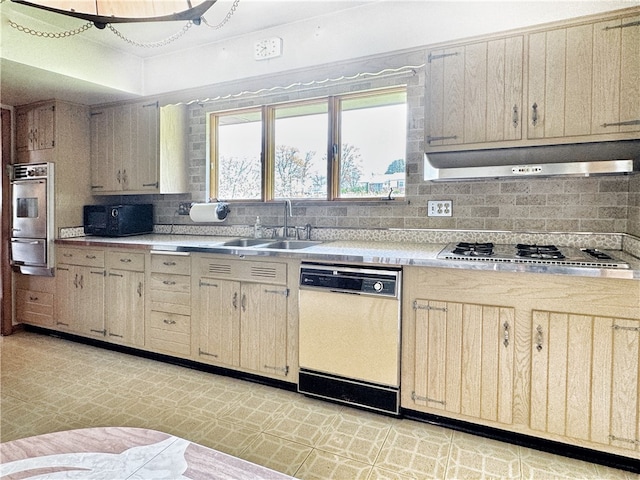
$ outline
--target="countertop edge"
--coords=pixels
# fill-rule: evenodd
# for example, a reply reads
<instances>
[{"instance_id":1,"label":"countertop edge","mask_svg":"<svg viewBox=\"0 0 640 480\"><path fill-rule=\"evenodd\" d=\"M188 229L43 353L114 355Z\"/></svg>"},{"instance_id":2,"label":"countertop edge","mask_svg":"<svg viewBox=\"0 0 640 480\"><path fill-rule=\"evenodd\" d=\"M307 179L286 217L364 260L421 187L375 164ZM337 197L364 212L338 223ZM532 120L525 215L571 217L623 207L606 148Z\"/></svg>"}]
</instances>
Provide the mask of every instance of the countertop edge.
<instances>
[{"instance_id":1,"label":"countertop edge","mask_svg":"<svg viewBox=\"0 0 640 480\"><path fill-rule=\"evenodd\" d=\"M188 253L204 253L226 255L233 255L239 257L277 257L309 261L341 263L359 263L389 266L417 266L471 270L506 272L536 273L601 278L610 278L640 280L640 259L616 250L616 254L631 264L631 269L595 268L548 265L537 265L491 262L465 262L436 259L438 253L445 247L447 243L412 243L336 240L323 242L318 245L298 250L288 250L268 249L257 247L228 247L221 244L238 237L218 237L191 235L148 234L128 237L75 237L54 240L56 245L82 247L103 247Z\"/></svg>"}]
</instances>

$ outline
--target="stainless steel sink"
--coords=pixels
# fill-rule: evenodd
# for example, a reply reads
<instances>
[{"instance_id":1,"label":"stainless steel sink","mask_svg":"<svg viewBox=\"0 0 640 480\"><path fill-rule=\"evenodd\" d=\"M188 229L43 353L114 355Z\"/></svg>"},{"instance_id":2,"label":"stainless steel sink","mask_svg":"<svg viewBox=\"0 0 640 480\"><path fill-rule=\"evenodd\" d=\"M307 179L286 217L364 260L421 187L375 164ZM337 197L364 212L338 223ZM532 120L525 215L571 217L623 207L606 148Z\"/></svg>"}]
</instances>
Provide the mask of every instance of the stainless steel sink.
<instances>
[{"instance_id":1,"label":"stainless steel sink","mask_svg":"<svg viewBox=\"0 0 640 480\"><path fill-rule=\"evenodd\" d=\"M263 246L262 248L268 249L291 250L303 249L320 244L322 242L303 240L283 240L279 241L276 241Z\"/></svg>"},{"instance_id":2,"label":"stainless steel sink","mask_svg":"<svg viewBox=\"0 0 640 480\"><path fill-rule=\"evenodd\" d=\"M255 246L268 244L271 241L268 239L262 239L256 238L258 239L244 238L240 238L232 240L222 243L222 247L223 246L250 247Z\"/></svg>"}]
</instances>

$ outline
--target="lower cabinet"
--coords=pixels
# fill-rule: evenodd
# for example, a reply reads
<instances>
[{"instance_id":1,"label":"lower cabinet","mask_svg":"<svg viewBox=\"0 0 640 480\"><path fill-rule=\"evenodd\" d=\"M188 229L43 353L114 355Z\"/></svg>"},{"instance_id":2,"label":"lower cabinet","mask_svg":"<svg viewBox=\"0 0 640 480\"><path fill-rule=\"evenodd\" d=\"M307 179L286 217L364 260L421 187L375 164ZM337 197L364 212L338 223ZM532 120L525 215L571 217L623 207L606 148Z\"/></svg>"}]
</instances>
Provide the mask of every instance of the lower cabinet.
<instances>
[{"instance_id":1,"label":"lower cabinet","mask_svg":"<svg viewBox=\"0 0 640 480\"><path fill-rule=\"evenodd\" d=\"M106 251L107 268L105 298L105 322L106 326L105 333L106 341L140 347L144 346L145 282L145 257L143 253L136 253L112 251Z\"/></svg>"},{"instance_id":2,"label":"lower cabinet","mask_svg":"<svg viewBox=\"0 0 640 480\"><path fill-rule=\"evenodd\" d=\"M194 292L196 296L198 330L194 342L194 354L198 360L278 378L287 379L290 369L289 360L289 304L290 290L287 285L287 263L227 259L222 257L204 256L194 263L198 271L194 279Z\"/></svg>"},{"instance_id":3,"label":"lower cabinet","mask_svg":"<svg viewBox=\"0 0 640 480\"><path fill-rule=\"evenodd\" d=\"M410 313L415 330L414 344L413 385L411 400L415 408L437 411L441 410L475 418L490 420L506 424L512 423L514 351L513 339L514 321L514 308L496 306L414 299Z\"/></svg>"},{"instance_id":4,"label":"lower cabinet","mask_svg":"<svg viewBox=\"0 0 640 480\"><path fill-rule=\"evenodd\" d=\"M55 315L57 328L84 336L104 338L106 332L105 325L104 297L106 270L104 264L104 254L102 250L71 248L59 248L58 253L58 263L56 269L56 290Z\"/></svg>"},{"instance_id":5,"label":"lower cabinet","mask_svg":"<svg viewBox=\"0 0 640 480\"><path fill-rule=\"evenodd\" d=\"M640 452L640 402L639 398L640 320L536 310L532 312L531 373L531 412L530 427L535 430L586 441L615 446L632 451Z\"/></svg>"},{"instance_id":6,"label":"lower cabinet","mask_svg":"<svg viewBox=\"0 0 640 480\"><path fill-rule=\"evenodd\" d=\"M16 291L16 321L19 323L24 323L46 327L54 327L54 294L46 292L18 288Z\"/></svg>"},{"instance_id":7,"label":"lower cabinet","mask_svg":"<svg viewBox=\"0 0 640 480\"><path fill-rule=\"evenodd\" d=\"M637 280L581 277L532 273L483 271L405 266L403 281L402 383L401 404L405 409L446 417L633 458L640 458L640 291Z\"/></svg>"},{"instance_id":8,"label":"lower cabinet","mask_svg":"<svg viewBox=\"0 0 640 480\"><path fill-rule=\"evenodd\" d=\"M187 358L191 356L191 259L189 255L169 254L152 252L150 256L150 268L148 269L149 297L146 320L146 346L151 350L170 355Z\"/></svg>"}]
</instances>

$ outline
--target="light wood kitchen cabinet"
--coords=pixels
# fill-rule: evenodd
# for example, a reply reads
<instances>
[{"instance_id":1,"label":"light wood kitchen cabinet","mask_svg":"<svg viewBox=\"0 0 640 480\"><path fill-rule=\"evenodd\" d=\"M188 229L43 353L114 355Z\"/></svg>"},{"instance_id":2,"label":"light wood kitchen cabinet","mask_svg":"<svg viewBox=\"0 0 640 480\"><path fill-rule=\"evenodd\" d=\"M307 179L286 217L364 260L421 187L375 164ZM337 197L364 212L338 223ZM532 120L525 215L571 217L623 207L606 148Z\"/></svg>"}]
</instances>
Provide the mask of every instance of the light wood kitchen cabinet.
<instances>
[{"instance_id":1,"label":"light wood kitchen cabinet","mask_svg":"<svg viewBox=\"0 0 640 480\"><path fill-rule=\"evenodd\" d=\"M287 263L241 260L204 256L196 260L197 275L194 279L194 290L197 296L197 310L198 333L195 337L194 351L198 360L219 365L288 380L290 347L289 342L289 302L290 290L287 284Z\"/></svg>"},{"instance_id":2,"label":"light wood kitchen cabinet","mask_svg":"<svg viewBox=\"0 0 640 480\"><path fill-rule=\"evenodd\" d=\"M17 151L22 152L49 149L54 148L55 144L55 104L52 102L40 105L18 109L16 113L16 129Z\"/></svg>"},{"instance_id":3,"label":"light wood kitchen cabinet","mask_svg":"<svg viewBox=\"0 0 640 480\"><path fill-rule=\"evenodd\" d=\"M106 326L105 339L111 342L140 347L144 345L145 285L145 269L144 254L120 251L113 251L107 250L106 255L107 272L105 294L105 306Z\"/></svg>"},{"instance_id":4,"label":"light wood kitchen cabinet","mask_svg":"<svg viewBox=\"0 0 640 480\"><path fill-rule=\"evenodd\" d=\"M50 162L54 164L54 228L56 232L61 228L76 227L82 224L82 206L93 202L90 190L90 169L88 160L90 153L89 107L56 100L51 100L16 107L16 163L35 163Z\"/></svg>"},{"instance_id":5,"label":"light wood kitchen cabinet","mask_svg":"<svg viewBox=\"0 0 640 480\"><path fill-rule=\"evenodd\" d=\"M186 255L152 252L150 256L150 267L148 271L148 277L149 295L147 305L146 330L145 334L147 347L155 351L170 355L187 358L191 356L191 257Z\"/></svg>"},{"instance_id":6,"label":"light wood kitchen cabinet","mask_svg":"<svg viewBox=\"0 0 640 480\"><path fill-rule=\"evenodd\" d=\"M54 327L53 315L54 309L54 295L50 293L32 290L27 290L18 288L16 291L16 321L19 323L24 323L46 327Z\"/></svg>"},{"instance_id":7,"label":"light wood kitchen cabinet","mask_svg":"<svg viewBox=\"0 0 640 480\"><path fill-rule=\"evenodd\" d=\"M622 138L631 138L624 133L640 131L640 91L637 80L640 73L640 15L582 24L529 34L528 61L528 138L535 139L588 136L594 142L594 135L603 135L602 140Z\"/></svg>"},{"instance_id":8,"label":"light wood kitchen cabinet","mask_svg":"<svg viewBox=\"0 0 640 480\"><path fill-rule=\"evenodd\" d=\"M531 410L531 425L533 429L566 437L613 446L638 452L640 448L640 403L638 390L640 351L640 320L536 310L532 314L532 326L531 357L532 361Z\"/></svg>"},{"instance_id":9,"label":"light wood kitchen cabinet","mask_svg":"<svg viewBox=\"0 0 640 480\"><path fill-rule=\"evenodd\" d=\"M415 332L414 354L413 377L411 396L413 408L433 412L441 410L475 418L480 418L506 424L512 423L514 351L514 308L454 302L442 302L418 298L412 300L412 327Z\"/></svg>"},{"instance_id":10,"label":"light wood kitchen cabinet","mask_svg":"<svg viewBox=\"0 0 640 480\"><path fill-rule=\"evenodd\" d=\"M105 324L104 296L106 271L105 267L104 254L103 250L72 248L59 248L56 272L56 289L55 308L56 328L85 336L103 339L106 333Z\"/></svg>"},{"instance_id":11,"label":"light wood kitchen cabinet","mask_svg":"<svg viewBox=\"0 0 640 480\"><path fill-rule=\"evenodd\" d=\"M160 108L158 102L146 102L94 108L91 113L91 191L96 195L160 193L183 193L187 191L186 150L186 108L182 106L169 106Z\"/></svg>"},{"instance_id":12,"label":"light wood kitchen cabinet","mask_svg":"<svg viewBox=\"0 0 640 480\"><path fill-rule=\"evenodd\" d=\"M637 280L529 273L417 267L403 267L402 375L401 404L403 408L634 458L640 456L640 404L638 387L640 379L640 284Z\"/></svg>"},{"instance_id":13,"label":"light wood kitchen cabinet","mask_svg":"<svg viewBox=\"0 0 640 480\"><path fill-rule=\"evenodd\" d=\"M430 51L427 56L426 135L427 152L432 147L519 140L522 134L523 66L523 35L444 48Z\"/></svg>"}]
</instances>

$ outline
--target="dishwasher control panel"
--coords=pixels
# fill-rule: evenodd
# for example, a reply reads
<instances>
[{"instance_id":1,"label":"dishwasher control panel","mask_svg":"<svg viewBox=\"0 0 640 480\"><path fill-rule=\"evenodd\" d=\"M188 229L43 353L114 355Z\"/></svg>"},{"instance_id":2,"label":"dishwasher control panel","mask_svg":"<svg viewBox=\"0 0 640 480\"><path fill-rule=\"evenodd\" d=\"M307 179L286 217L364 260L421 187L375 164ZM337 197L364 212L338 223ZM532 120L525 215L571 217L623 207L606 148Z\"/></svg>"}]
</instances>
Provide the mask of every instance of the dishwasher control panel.
<instances>
[{"instance_id":1,"label":"dishwasher control panel","mask_svg":"<svg viewBox=\"0 0 640 480\"><path fill-rule=\"evenodd\" d=\"M300 279L300 287L326 290L346 293L376 295L397 297L399 292L400 270L357 268L344 266L303 264L301 268Z\"/></svg>"}]
</instances>

